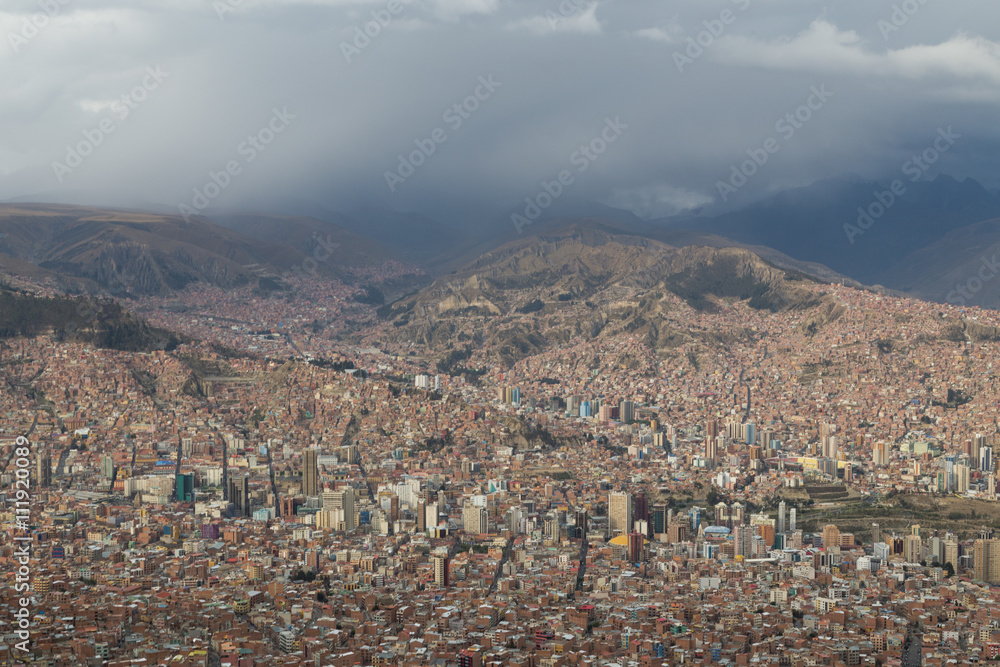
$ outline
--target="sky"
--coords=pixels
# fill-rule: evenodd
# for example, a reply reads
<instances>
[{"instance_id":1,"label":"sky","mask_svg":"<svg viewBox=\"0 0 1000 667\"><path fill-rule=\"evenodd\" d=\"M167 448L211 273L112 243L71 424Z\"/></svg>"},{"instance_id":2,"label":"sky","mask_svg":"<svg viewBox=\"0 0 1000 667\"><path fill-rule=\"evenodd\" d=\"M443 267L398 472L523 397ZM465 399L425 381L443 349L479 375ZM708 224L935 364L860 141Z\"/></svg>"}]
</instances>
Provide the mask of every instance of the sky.
<instances>
[{"instance_id":1,"label":"sky","mask_svg":"<svg viewBox=\"0 0 1000 667\"><path fill-rule=\"evenodd\" d=\"M849 0L530 0L4 0L0 2L0 199L56 200L117 205L155 204L172 210L206 212L226 207L277 207L312 201L337 211L372 206L437 213L463 225L550 197L598 201L652 219L694 209L739 207L776 191L846 174L888 181L901 175L914 156L932 158L924 176L946 173L1000 188L996 157L1000 141L1000 5L993 0Z\"/></svg>"}]
</instances>

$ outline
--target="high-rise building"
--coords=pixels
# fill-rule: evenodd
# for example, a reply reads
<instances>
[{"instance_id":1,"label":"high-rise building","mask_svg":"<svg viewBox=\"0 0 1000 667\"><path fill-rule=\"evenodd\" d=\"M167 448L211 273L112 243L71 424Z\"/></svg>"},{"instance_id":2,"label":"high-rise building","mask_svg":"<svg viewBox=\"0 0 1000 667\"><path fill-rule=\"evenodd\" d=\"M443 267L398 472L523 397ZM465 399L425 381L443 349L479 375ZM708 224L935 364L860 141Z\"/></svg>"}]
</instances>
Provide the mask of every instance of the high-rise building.
<instances>
[{"instance_id":1,"label":"high-rise building","mask_svg":"<svg viewBox=\"0 0 1000 667\"><path fill-rule=\"evenodd\" d=\"M957 493L962 494L966 493L968 491L970 482L970 467L962 464L955 464L953 472L954 472L954 480L955 484L954 489Z\"/></svg>"},{"instance_id":2,"label":"high-rise building","mask_svg":"<svg viewBox=\"0 0 1000 667\"><path fill-rule=\"evenodd\" d=\"M635 420L634 405L634 401L622 400L619 406L619 414L621 422L629 422Z\"/></svg>"},{"instance_id":3,"label":"high-rise building","mask_svg":"<svg viewBox=\"0 0 1000 667\"><path fill-rule=\"evenodd\" d=\"M450 558L446 555L436 555L432 557L434 562L434 577L435 585L439 588L448 588L450 584Z\"/></svg>"},{"instance_id":4,"label":"high-rise building","mask_svg":"<svg viewBox=\"0 0 1000 667\"><path fill-rule=\"evenodd\" d=\"M561 523L559 513L554 511L546 515L544 523L543 534L545 539L554 542L558 542L560 539Z\"/></svg>"},{"instance_id":5,"label":"high-rise building","mask_svg":"<svg viewBox=\"0 0 1000 667\"><path fill-rule=\"evenodd\" d=\"M954 572L958 572L959 568L959 543L954 534L949 533L944 541L944 556L943 563L947 564L951 564Z\"/></svg>"},{"instance_id":6,"label":"high-rise building","mask_svg":"<svg viewBox=\"0 0 1000 667\"><path fill-rule=\"evenodd\" d=\"M424 521L426 528L436 528L439 524L440 507L443 505L440 501L428 501L424 509L425 521Z\"/></svg>"},{"instance_id":7,"label":"high-rise building","mask_svg":"<svg viewBox=\"0 0 1000 667\"><path fill-rule=\"evenodd\" d=\"M881 542L880 524L876 523L871 523L872 533L872 544Z\"/></svg>"},{"instance_id":8,"label":"high-rise building","mask_svg":"<svg viewBox=\"0 0 1000 667\"><path fill-rule=\"evenodd\" d=\"M777 533L782 534L786 532L786 525L785 521L786 517L786 504L783 500L779 502L778 510L777 525Z\"/></svg>"},{"instance_id":9,"label":"high-rise building","mask_svg":"<svg viewBox=\"0 0 1000 667\"><path fill-rule=\"evenodd\" d=\"M668 510L666 504L662 503L658 503L653 505L652 516L652 530L655 535L662 534L667 532L668 524L667 516Z\"/></svg>"},{"instance_id":10,"label":"high-rise building","mask_svg":"<svg viewBox=\"0 0 1000 667\"><path fill-rule=\"evenodd\" d=\"M993 451L991 446L983 446L980 450L979 462L980 470L984 472L993 472L993 461L992 457Z\"/></svg>"},{"instance_id":11,"label":"high-rise building","mask_svg":"<svg viewBox=\"0 0 1000 667\"><path fill-rule=\"evenodd\" d=\"M190 473L186 474L178 474L175 481L176 485L176 497L179 502L194 502L195 498L194 493L194 474Z\"/></svg>"},{"instance_id":12,"label":"high-rise building","mask_svg":"<svg viewBox=\"0 0 1000 667\"><path fill-rule=\"evenodd\" d=\"M343 512L345 530L350 531L356 527L355 512L355 493L353 488L347 488L342 490L323 493L323 505L325 511L338 510L342 510Z\"/></svg>"},{"instance_id":13,"label":"high-rise building","mask_svg":"<svg viewBox=\"0 0 1000 667\"><path fill-rule=\"evenodd\" d=\"M47 451L43 451L36 454L36 479L39 487L45 488L51 486L51 457Z\"/></svg>"},{"instance_id":14,"label":"high-rise building","mask_svg":"<svg viewBox=\"0 0 1000 667\"><path fill-rule=\"evenodd\" d=\"M427 528L426 517L426 508L427 504L425 499L421 498L417 504L416 516L417 530L421 533L425 533Z\"/></svg>"},{"instance_id":15,"label":"high-rise building","mask_svg":"<svg viewBox=\"0 0 1000 667\"><path fill-rule=\"evenodd\" d=\"M519 533L522 513L520 507L515 506L509 509L506 513L504 523L507 530L514 533Z\"/></svg>"},{"instance_id":16,"label":"high-rise building","mask_svg":"<svg viewBox=\"0 0 1000 667\"><path fill-rule=\"evenodd\" d=\"M745 525L737 525L734 531L734 555L748 558L752 556L752 550L753 538L756 531L756 527Z\"/></svg>"},{"instance_id":17,"label":"high-rise building","mask_svg":"<svg viewBox=\"0 0 1000 667\"><path fill-rule=\"evenodd\" d=\"M251 516L251 506L249 494L249 473L242 475L237 475L228 479L229 488L228 499L234 506L236 516Z\"/></svg>"},{"instance_id":18,"label":"high-rise building","mask_svg":"<svg viewBox=\"0 0 1000 667\"><path fill-rule=\"evenodd\" d=\"M720 438L711 436L706 438L704 446L704 457L710 464L714 464L718 459L718 450Z\"/></svg>"},{"instance_id":19,"label":"high-rise building","mask_svg":"<svg viewBox=\"0 0 1000 667\"><path fill-rule=\"evenodd\" d=\"M489 532L488 527L488 520L489 516L488 511L485 507L481 507L467 501L463 507L463 528L466 533L475 534L485 534Z\"/></svg>"},{"instance_id":20,"label":"high-rise building","mask_svg":"<svg viewBox=\"0 0 1000 667\"><path fill-rule=\"evenodd\" d=\"M794 507L790 509L789 518L789 532L794 533L797 529L796 521L797 517L797 511Z\"/></svg>"},{"instance_id":21,"label":"high-rise building","mask_svg":"<svg viewBox=\"0 0 1000 667\"><path fill-rule=\"evenodd\" d=\"M824 550L840 546L840 529L834 524L828 524L823 527L822 536Z\"/></svg>"},{"instance_id":22,"label":"high-rise building","mask_svg":"<svg viewBox=\"0 0 1000 667\"><path fill-rule=\"evenodd\" d=\"M630 494L623 492L613 492L609 494L608 510L609 522L609 529L612 536L625 533L630 532L632 527L633 513L633 500Z\"/></svg>"},{"instance_id":23,"label":"high-rise building","mask_svg":"<svg viewBox=\"0 0 1000 667\"><path fill-rule=\"evenodd\" d=\"M640 493L634 496L633 505L633 519L637 521L641 520L649 522L651 519L648 500L644 493Z\"/></svg>"},{"instance_id":24,"label":"high-rise building","mask_svg":"<svg viewBox=\"0 0 1000 667\"><path fill-rule=\"evenodd\" d=\"M923 546L921 537L917 534L912 534L905 537L903 547L904 551L903 555L906 562L911 563L919 563L923 558Z\"/></svg>"},{"instance_id":25,"label":"high-rise building","mask_svg":"<svg viewBox=\"0 0 1000 667\"><path fill-rule=\"evenodd\" d=\"M113 481L115 476L115 469L114 460L111 454L106 454L101 457L101 473L104 478Z\"/></svg>"},{"instance_id":26,"label":"high-rise building","mask_svg":"<svg viewBox=\"0 0 1000 667\"><path fill-rule=\"evenodd\" d=\"M628 560L633 563L638 563L645 560L644 537L640 532L630 532L628 536L627 548L628 552Z\"/></svg>"},{"instance_id":27,"label":"high-rise building","mask_svg":"<svg viewBox=\"0 0 1000 667\"><path fill-rule=\"evenodd\" d=\"M874 443L872 453L872 463L877 467L884 467L889 465L889 446L886 442L878 441Z\"/></svg>"},{"instance_id":28,"label":"high-rise building","mask_svg":"<svg viewBox=\"0 0 1000 667\"><path fill-rule=\"evenodd\" d=\"M973 558L974 580L990 583L1000 583L1000 542L996 539L979 539L974 543Z\"/></svg>"},{"instance_id":29,"label":"high-rise building","mask_svg":"<svg viewBox=\"0 0 1000 667\"><path fill-rule=\"evenodd\" d=\"M303 479L302 486L303 494L307 497L314 497L320 494L318 467L318 452L313 448L309 448L305 450L303 458Z\"/></svg>"},{"instance_id":30,"label":"high-rise building","mask_svg":"<svg viewBox=\"0 0 1000 667\"><path fill-rule=\"evenodd\" d=\"M587 509L577 510L575 514L575 524L581 539L586 539L589 523L589 517Z\"/></svg>"}]
</instances>

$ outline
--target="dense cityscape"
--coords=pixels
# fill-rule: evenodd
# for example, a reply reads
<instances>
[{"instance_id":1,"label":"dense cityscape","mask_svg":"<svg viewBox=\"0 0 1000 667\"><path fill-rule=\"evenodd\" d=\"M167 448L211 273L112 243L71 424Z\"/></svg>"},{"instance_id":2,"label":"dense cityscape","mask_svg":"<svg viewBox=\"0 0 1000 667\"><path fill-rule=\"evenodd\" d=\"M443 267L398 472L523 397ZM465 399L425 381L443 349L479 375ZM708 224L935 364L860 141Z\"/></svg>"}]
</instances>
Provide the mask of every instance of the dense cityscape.
<instances>
[{"instance_id":1,"label":"dense cityscape","mask_svg":"<svg viewBox=\"0 0 1000 667\"><path fill-rule=\"evenodd\" d=\"M969 667L1000 663L1000 165L1000 2L696 0L34 0L0 5L0 119L0 667Z\"/></svg>"},{"instance_id":2,"label":"dense cityscape","mask_svg":"<svg viewBox=\"0 0 1000 667\"><path fill-rule=\"evenodd\" d=\"M460 374L448 375L426 346L399 343L352 287L304 282L294 298L193 286L169 299L125 300L128 307L185 338L175 350L134 353L44 335L3 341L3 394L4 656L8 664L24 664L17 645L30 644L33 665L417 665L502 666L741 664L810 665L972 664L1000 656L997 602L1000 562L996 460L998 399L990 392L997 338L956 342L947 336L957 317L989 334L1000 317L834 285L810 286L839 304L838 316L815 328L809 315L754 309L742 302L720 300L716 310L697 311L675 296L670 316L693 331L709 331L725 345L687 344L664 354L625 332L569 340L504 367L486 347L473 352ZM352 345L343 331L360 332Z\"/></svg>"}]
</instances>

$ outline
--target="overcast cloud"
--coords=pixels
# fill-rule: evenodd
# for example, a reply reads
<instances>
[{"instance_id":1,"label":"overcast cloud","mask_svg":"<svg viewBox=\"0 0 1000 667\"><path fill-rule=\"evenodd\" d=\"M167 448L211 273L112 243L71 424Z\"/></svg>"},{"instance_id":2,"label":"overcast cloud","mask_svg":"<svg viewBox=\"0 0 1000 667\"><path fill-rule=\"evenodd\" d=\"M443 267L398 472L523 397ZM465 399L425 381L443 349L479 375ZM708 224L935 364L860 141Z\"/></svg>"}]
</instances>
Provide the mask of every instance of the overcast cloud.
<instances>
[{"instance_id":1,"label":"overcast cloud","mask_svg":"<svg viewBox=\"0 0 1000 667\"><path fill-rule=\"evenodd\" d=\"M943 126L963 136L930 172L975 177L992 189L1000 185L995 156L1000 134L1000 6L993 0L857 1L765 0L436 0L132 0L117 2L44 0L0 3L0 123L0 198L56 197L122 204L149 202L177 208L229 166L236 165L212 205L261 205L272 199L314 201L342 211L372 202L402 210L459 211L472 223L494 216L568 169L575 175L567 195L629 208L645 218L721 202L717 183L771 137L780 148L725 205L741 205L776 190L846 173L891 179L910 156L928 146ZM573 154L600 136L609 118L628 127L581 171ZM788 135L777 125L824 87L831 95ZM435 148L411 173L399 161L418 148L416 141ZM374 14L388 24L355 41ZM78 162L66 150L82 142L94 144ZM284 118L281 131L273 131L276 109Z\"/></svg>"}]
</instances>

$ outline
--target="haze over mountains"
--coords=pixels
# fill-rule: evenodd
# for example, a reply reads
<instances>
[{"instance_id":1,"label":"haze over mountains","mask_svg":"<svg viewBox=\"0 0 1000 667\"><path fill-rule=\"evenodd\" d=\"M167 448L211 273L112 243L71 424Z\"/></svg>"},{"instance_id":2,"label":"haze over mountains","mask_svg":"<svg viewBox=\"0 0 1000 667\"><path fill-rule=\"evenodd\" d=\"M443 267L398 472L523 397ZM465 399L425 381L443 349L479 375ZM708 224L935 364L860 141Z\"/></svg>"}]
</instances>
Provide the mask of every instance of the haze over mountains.
<instances>
[{"instance_id":1,"label":"haze over mountains","mask_svg":"<svg viewBox=\"0 0 1000 667\"><path fill-rule=\"evenodd\" d=\"M61 205L11 204L0 207L0 265L6 272L48 277L72 290L112 287L117 276L129 275L128 293L164 294L196 281L230 288L297 271L307 264L315 274L353 283L361 269L393 261L413 266L413 276L390 287L390 300L427 283L422 273L439 276L457 271L463 276L497 248L556 233L584 222L606 234L656 241L674 247L698 246L744 248L771 264L829 281L877 285L925 299L1000 308L1000 280L991 279L998 271L981 269L1000 249L1000 197L973 180L940 176L934 179L907 183L901 195L890 195L892 184L842 176L776 194L737 210L712 215L709 211L644 221L629 211L570 197L548 209L520 233L507 217L485 216L457 229L418 212L399 212L376 208L344 214L311 204L288 204L292 214L254 211L222 211L217 215L186 220L175 215ZM551 249L543 239L534 250L544 256Z\"/></svg>"}]
</instances>

